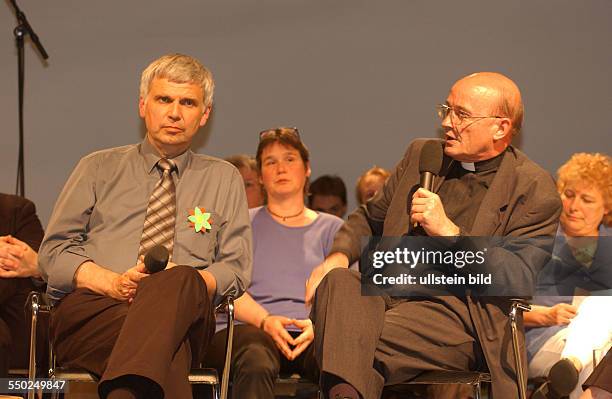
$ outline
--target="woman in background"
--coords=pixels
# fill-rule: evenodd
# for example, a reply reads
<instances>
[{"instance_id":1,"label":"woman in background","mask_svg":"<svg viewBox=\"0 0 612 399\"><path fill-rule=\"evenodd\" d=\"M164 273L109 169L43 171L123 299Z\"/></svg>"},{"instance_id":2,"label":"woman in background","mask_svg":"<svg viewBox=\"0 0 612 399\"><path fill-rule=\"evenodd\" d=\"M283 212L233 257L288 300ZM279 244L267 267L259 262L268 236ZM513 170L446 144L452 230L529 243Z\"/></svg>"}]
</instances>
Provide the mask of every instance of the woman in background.
<instances>
[{"instance_id":1,"label":"woman in background","mask_svg":"<svg viewBox=\"0 0 612 399\"><path fill-rule=\"evenodd\" d=\"M261 132L256 158L260 177L267 195L267 205L250 210L254 250L252 283L247 292L235 301L235 318L245 324L235 326L231 369L232 387L232 397L238 399L274 399L274 383L280 372L289 373L298 373L314 382L318 382L318 370L314 359L312 341L314 337L313 328L304 301L305 283L313 268L321 263L330 251L335 234L342 224L342 219L329 214L318 213L306 207L304 201L310 174L309 152L301 140L296 128L278 128ZM214 336L207 358L210 365L222 371L223 366L226 331L220 331Z\"/></svg>"},{"instance_id":2,"label":"woman in background","mask_svg":"<svg viewBox=\"0 0 612 399\"><path fill-rule=\"evenodd\" d=\"M569 395L571 399L578 398L582 392L581 385L593 369L592 360L593 350L605 347L612 339L612 291L612 248L609 229L612 219L612 165L610 157L600 154L577 153L559 169L557 185L563 204L560 225L551 260L538 276L538 283L532 311L524 314L525 327L530 327L526 334L530 377L548 377L548 382L537 389L531 398L559 398Z\"/></svg>"},{"instance_id":3,"label":"woman in background","mask_svg":"<svg viewBox=\"0 0 612 399\"><path fill-rule=\"evenodd\" d=\"M242 177L244 183L248 206L249 209L261 206L265 203L265 194L262 186L259 180L257 166L255 159L245 154L238 154L226 158L225 160L235 166L239 171Z\"/></svg>"}]
</instances>

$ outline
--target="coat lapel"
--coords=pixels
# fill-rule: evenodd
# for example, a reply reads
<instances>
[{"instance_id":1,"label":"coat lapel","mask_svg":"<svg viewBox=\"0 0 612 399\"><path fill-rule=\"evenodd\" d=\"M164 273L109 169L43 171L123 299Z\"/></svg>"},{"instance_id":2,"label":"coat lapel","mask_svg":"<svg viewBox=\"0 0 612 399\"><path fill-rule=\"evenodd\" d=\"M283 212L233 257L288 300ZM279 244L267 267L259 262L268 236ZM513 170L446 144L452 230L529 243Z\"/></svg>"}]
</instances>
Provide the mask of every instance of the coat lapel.
<instances>
[{"instance_id":1,"label":"coat lapel","mask_svg":"<svg viewBox=\"0 0 612 399\"><path fill-rule=\"evenodd\" d=\"M487 191L477 212L471 233L472 236L491 236L496 234L505 216L511 196L511 190L514 185L510 183L515 181L516 155L511 147L505 154L491 185Z\"/></svg>"}]
</instances>

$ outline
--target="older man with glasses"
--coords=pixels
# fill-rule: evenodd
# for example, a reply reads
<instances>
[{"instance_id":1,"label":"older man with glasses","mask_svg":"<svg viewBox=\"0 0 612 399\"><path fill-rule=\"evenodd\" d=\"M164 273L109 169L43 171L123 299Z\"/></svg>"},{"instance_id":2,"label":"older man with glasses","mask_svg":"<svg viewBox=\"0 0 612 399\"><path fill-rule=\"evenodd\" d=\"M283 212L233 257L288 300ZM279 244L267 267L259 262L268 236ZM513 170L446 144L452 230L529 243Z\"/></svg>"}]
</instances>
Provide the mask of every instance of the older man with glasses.
<instances>
[{"instance_id":1,"label":"older man with glasses","mask_svg":"<svg viewBox=\"0 0 612 399\"><path fill-rule=\"evenodd\" d=\"M427 370L488 370L493 378L491 398L518 398L507 311L510 303L502 297L476 297L462 286L463 293L424 297L362 296L359 273L347 270L348 265L357 260L361 251L360 236L449 236L448 243L457 242L459 236L508 236L526 239L555 236L561 207L552 177L511 144L512 138L521 130L523 109L520 91L514 82L499 73L476 73L461 79L453 85L445 103L438 107L444 133L442 167L430 190L419 188L419 163L426 140L415 140L383 187L367 205L356 210L336 235L331 255L312 272L307 285L306 301L313 302L311 317L315 325L315 352L322 372L321 385L326 398L378 398L384 386L407 381ZM509 289L533 285L536 273L549 259L548 247L529 243L513 251L496 247L495 271L505 278Z\"/></svg>"}]
</instances>

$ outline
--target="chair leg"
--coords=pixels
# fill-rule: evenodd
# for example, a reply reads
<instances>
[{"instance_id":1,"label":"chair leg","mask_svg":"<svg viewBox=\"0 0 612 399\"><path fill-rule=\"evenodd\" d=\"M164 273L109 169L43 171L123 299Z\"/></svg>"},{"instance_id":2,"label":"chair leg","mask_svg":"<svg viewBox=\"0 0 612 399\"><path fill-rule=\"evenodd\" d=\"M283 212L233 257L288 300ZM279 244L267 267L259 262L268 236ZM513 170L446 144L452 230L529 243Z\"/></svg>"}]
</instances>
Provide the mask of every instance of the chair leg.
<instances>
[{"instance_id":1,"label":"chair leg","mask_svg":"<svg viewBox=\"0 0 612 399\"><path fill-rule=\"evenodd\" d=\"M219 386L218 384L214 384L212 385L211 386L213 399L220 399L219 390Z\"/></svg>"},{"instance_id":2,"label":"chair leg","mask_svg":"<svg viewBox=\"0 0 612 399\"><path fill-rule=\"evenodd\" d=\"M477 383L473 384L473 391L474 399L481 399L481 386L480 382L475 382Z\"/></svg>"},{"instance_id":3,"label":"chair leg","mask_svg":"<svg viewBox=\"0 0 612 399\"><path fill-rule=\"evenodd\" d=\"M530 309L529 305L525 305L518 301L512 303L510 314L510 317L513 347L517 377L517 383L520 399L527 399L526 390L526 380L522 363L522 357L519 345L519 332L517 322L519 312L531 310Z\"/></svg>"},{"instance_id":4,"label":"chair leg","mask_svg":"<svg viewBox=\"0 0 612 399\"><path fill-rule=\"evenodd\" d=\"M233 338L234 324L234 304L233 299L230 295L226 298L227 304L226 310L227 316L227 327L226 348L226 352L225 363L222 375L221 384L221 399L228 399L228 388L230 376L230 372L232 355Z\"/></svg>"},{"instance_id":5,"label":"chair leg","mask_svg":"<svg viewBox=\"0 0 612 399\"><path fill-rule=\"evenodd\" d=\"M30 344L29 361L28 374L28 378L30 381L34 381L36 376L36 365L37 361L36 358L37 330L37 326L39 307L39 294L32 292L34 293L30 293L29 298L31 310L31 323ZM28 391L27 396L28 399L35 399L36 393L34 389Z\"/></svg>"}]
</instances>

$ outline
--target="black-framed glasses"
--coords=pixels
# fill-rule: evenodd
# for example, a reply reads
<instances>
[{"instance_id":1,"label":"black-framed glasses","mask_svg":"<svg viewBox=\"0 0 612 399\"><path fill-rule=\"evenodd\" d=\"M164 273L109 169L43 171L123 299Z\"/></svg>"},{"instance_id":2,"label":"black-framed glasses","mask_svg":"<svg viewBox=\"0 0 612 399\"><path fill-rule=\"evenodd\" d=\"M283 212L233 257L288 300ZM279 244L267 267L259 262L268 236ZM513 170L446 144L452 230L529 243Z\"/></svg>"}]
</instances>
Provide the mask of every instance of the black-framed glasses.
<instances>
[{"instance_id":1,"label":"black-framed glasses","mask_svg":"<svg viewBox=\"0 0 612 399\"><path fill-rule=\"evenodd\" d=\"M279 128L263 130L259 134L260 141L267 138L275 138L280 137L284 135L291 135L301 141L299 131L297 127L279 127Z\"/></svg>"},{"instance_id":2,"label":"black-framed glasses","mask_svg":"<svg viewBox=\"0 0 612 399\"><path fill-rule=\"evenodd\" d=\"M447 104L437 104L436 107L437 113L439 117L442 121L450 114L452 122L458 125L462 124L465 120L470 119L484 119L489 118L502 119L506 117L496 115L484 116L478 116L472 115L468 112L458 107L450 106Z\"/></svg>"}]
</instances>

